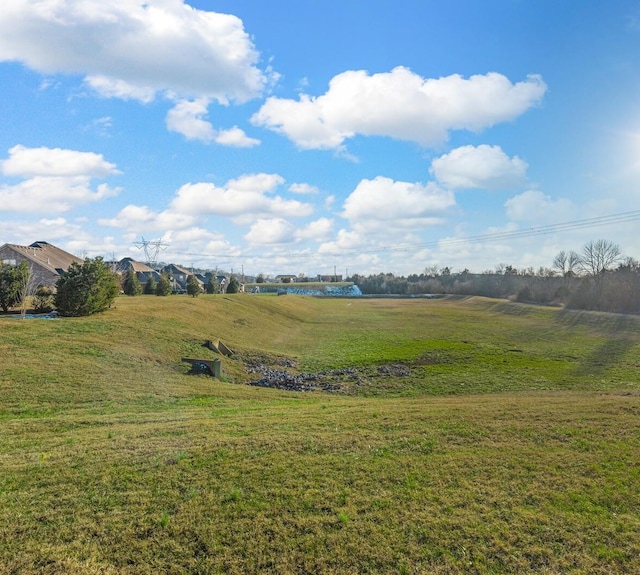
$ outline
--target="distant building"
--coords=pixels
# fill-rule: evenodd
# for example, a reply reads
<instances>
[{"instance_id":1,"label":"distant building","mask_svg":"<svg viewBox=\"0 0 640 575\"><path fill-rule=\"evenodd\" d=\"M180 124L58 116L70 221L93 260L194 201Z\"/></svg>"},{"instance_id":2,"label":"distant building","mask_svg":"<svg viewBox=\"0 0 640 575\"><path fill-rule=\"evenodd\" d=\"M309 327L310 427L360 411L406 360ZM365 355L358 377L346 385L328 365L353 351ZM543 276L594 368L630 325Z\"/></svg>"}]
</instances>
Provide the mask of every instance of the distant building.
<instances>
[{"instance_id":1,"label":"distant building","mask_svg":"<svg viewBox=\"0 0 640 575\"><path fill-rule=\"evenodd\" d=\"M276 279L276 282L281 283L293 283L297 281L297 276L295 275L288 274L284 274L282 275L277 275L275 279Z\"/></svg>"},{"instance_id":2,"label":"distant building","mask_svg":"<svg viewBox=\"0 0 640 575\"><path fill-rule=\"evenodd\" d=\"M317 281L322 282L341 282L343 281L343 277L340 273L340 275L318 275L317 277Z\"/></svg>"},{"instance_id":3,"label":"distant building","mask_svg":"<svg viewBox=\"0 0 640 575\"><path fill-rule=\"evenodd\" d=\"M0 247L0 262L18 266L22 261L26 261L31 271L36 285L54 287L62 273L66 272L72 263L83 264L83 260L45 241L38 241L28 246L13 244L5 244Z\"/></svg>"},{"instance_id":4,"label":"distant building","mask_svg":"<svg viewBox=\"0 0 640 575\"><path fill-rule=\"evenodd\" d=\"M129 257L126 257L115 263L115 271L121 277L120 282L123 283L125 274L130 271L134 271L144 291L148 282L152 279L156 285L160 278L160 274L148 265L137 261ZM121 287L123 289L122 284Z\"/></svg>"},{"instance_id":5,"label":"distant building","mask_svg":"<svg viewBox=\"0 0 640 575\"><path fill-rule=\"evenodd\" d=\"M173 291L176 293L186 293L187 289L187 283L188 277L195 274L183 267L175 264L170 264L166 266L161 270L170 277L172 283ZM205 284L196 276L196 278L203 289Z\"/></svg>"}]
</instances>

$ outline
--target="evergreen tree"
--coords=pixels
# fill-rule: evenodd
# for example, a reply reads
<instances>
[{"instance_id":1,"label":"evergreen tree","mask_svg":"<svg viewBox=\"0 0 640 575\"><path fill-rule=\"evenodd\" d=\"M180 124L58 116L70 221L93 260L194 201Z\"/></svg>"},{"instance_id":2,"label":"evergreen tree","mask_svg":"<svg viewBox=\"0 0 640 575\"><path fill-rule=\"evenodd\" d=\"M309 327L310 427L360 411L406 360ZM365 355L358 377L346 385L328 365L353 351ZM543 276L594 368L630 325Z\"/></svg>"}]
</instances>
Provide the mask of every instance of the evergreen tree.
<instances>
[{"instance_id":1,"label":"evergreen tree","mask_svg":"<svg viewBox=\"0 0 640 575\"><path fill-rule=\"evenodd\" d=\"M220 293L220 285L217 280L215 274L210 274L209 279L205 287L207 294L215 294Z\"/></svg>"},{"instance_id":2,"label":"evergreen tree","mask_svg":"<svg viewBox=\"0 0 640 575\"><path fill-rule=\"evenodd\" d=\"M126 272L123 288L125 294L131 296L136 296L142 294L142 286L139 280L135 271L131 269Z\"/></svg>"},{"instance_id":3,"label":"evergreen tree","mask_svg":"<svg viewBox=\"0 0 640 575\"><path fill-rule=\"evenodd\" d=\"M172 287L170 279L166 273L162 273L158 282L156 286L155 293L158 296L169 296L172 292Z\"/></svg>"},{"instance_id":4,"label":"evergreen tree","mask_svg":"<svg viewBox=\"0 0 640 575\"><path fill-rule=\"evenodd\" d=\"M63 273L56 284L57 290L55 297L55 304L59 313L64 316L85 316L104 311L111 305L118 293L119 288L117 279L115 275L104 262L102 257L92 259L86 259L82 265L74 261L70 266L67 272Z\"/></svg>"},{"instance_id":5,"label":"evergreen tree","mask_svg":"<svg viewBox=\"0 0 640 575\"><path fill-rule=\"evenodd\" d=\"M236 276L232 276L227 287L226 293L238 293L240 289L240 286L238 280L234 277Z\"/></svg>"},{"instance_id":6,"label":"evergreen tree","mask_svg":"<svg viewBox=\"0 0 640 575\"><path fill-rule=\"evenodd\" d=\"M5 313L11 308L15 306L19 303L19 285L20 275L17 266L6 264L0 262L0 306Z\"/></svg>"},{"instance_id":7,"label":"evergreen tree","mask_svg":"<svg viewBox=\"0 0 640 575\"><path fill-rule=\"evenodd\" d=\"M156 292L156 287L157 285L154 279L153 275L149 274L149 277L144 289L144 294L149 295L154 295Z\"/></svg>"},{"instance_id":8,"label":"evergreen tree","mask_svg":"<svg viewBox=\"0 0 640 575\"><path fill-rule=\"evenodd\" d=\"M33 304L34 308L37 313L46 313L50 312L53 308L54 300L54 294L49 286L39 286L37 290L33 299Z\"/></svg>"},{"instance_id":9,"label":"evergreen tree","mask_svg":"<svg viewBox=\"0 0 640 575\"><path fill-rule=\"evenodd\" d=\"M199 282L194 274L190 274L187 278L187 293L193 297L197 297L202 291L201 287Z\"/></svg>"}]
</instances>

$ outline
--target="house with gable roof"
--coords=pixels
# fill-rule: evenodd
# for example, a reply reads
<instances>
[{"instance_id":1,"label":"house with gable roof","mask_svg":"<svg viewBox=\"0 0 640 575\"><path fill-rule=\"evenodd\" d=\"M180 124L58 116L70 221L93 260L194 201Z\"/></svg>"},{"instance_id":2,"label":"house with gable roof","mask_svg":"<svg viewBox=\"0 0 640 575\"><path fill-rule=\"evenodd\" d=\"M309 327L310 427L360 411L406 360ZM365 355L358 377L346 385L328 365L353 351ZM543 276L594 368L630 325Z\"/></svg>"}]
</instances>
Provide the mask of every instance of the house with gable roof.
<instances>
[{"instance_id":1,"label":"house with gable roof","mask_svg":"<svg viewBox=\"0 0 640 575\"><path fill-rule=\"evenodd\" d=\"M30 269L36 285L54 288L61 274L67 271L72 263L83 264L83 260L45 241L37 241L27 246L6 243L0 247L0 262L12 265L18 265L25 260Z\"/></svg>"}]
</instances>

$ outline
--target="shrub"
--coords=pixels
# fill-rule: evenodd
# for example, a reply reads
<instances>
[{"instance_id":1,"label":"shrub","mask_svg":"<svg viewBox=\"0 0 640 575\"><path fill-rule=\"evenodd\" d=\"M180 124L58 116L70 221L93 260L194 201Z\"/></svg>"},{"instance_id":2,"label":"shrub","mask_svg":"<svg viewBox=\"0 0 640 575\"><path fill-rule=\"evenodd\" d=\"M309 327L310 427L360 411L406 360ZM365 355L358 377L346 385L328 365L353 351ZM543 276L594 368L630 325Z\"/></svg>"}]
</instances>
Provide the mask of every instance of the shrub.
<instances>
[{"instance_id":1,"label":"shrub","mask_svg":"<svg viewBox=\"0 0 640 575\"><path fill-rule=\"evenodd\" d=\"M54 304L54 294L49 286L39 286L37 290L33 299L33 303L34 309L36 313L47 313L53 310Z\"/></svg>"},{"instance_id":2,"label":"shrub","mask_svg":"<svg viewBox=\"0 0 640 575\"><path fill-rule=\"evenodd\" d=\"M55 305L59 313L64 316L85 316L104 311L109 307L117 295L119 290L117 279L100 256L94 259L86 259L82 265L75 262L71 264L67 272L63 273L57 283L57 292L55 296Z\"/></svg>"}]
</instances>

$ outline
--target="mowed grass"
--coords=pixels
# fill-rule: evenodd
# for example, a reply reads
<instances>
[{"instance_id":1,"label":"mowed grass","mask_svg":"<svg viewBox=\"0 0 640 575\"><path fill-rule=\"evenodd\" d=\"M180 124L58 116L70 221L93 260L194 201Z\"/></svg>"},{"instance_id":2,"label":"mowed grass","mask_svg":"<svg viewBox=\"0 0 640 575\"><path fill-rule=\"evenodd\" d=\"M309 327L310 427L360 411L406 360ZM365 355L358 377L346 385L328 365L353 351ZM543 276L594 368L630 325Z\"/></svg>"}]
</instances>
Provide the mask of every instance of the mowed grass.
<instances>
[{"instance_id":1,"label":"mowed grass","mask_svg":"<svg viewBox=\"0 0 640 575\"><path fill-rule=\"evenodd\" d=\"M113 310L99 316L48 321L0 319L0 573L62 573L111 574L166 573L640 573L640 319L632 317L571 312L476 298L461 300L354 300L236 294L232 296L119 298ZM375 374L375 366L403 365L405 375L370 376L365 384L339 393L299 393L248 386L242 357L295 358L300 372L353 367ZM224 381L190 374L181 357L214 357L201 343L218 338L235 350L239 359L223 359Z\"/></svg>"}]
</instances>

